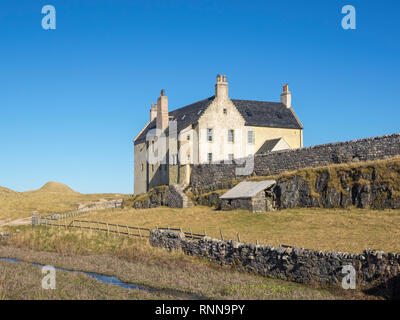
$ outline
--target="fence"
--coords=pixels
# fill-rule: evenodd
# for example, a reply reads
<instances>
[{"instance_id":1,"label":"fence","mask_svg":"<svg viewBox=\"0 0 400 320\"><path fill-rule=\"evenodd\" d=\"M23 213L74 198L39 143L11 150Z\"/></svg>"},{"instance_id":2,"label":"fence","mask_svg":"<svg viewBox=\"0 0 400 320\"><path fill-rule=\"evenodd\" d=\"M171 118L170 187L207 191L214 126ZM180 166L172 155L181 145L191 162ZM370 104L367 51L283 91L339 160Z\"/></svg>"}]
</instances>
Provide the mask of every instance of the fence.
<instances>
[{"instance_id":1,"label":"fence","mask_svg":"<svg viewBox=\"0 0 400 320\"><path fill-rule=\"evenodd\" d=\"M65 212L58 213L54 213L46 216L43 218L54 220L64 220L68 218L74 218L85 214L88 212L96 210L103 210L112 209L123 208L124 202L123 204L123 199L119 199L115 200L111 200L97 203L91 204L90 205L77 210Z\"/></svg>"},{"instance_id":2,"label":"fence","mask_svg":"<svg viewBox=\"0 0 400 320\"><path fill-rule=\"evenodd\" d=\"M114 234L121 236L131 236L143 238L149 238L150 234L150 231L155 229L160 230L178 231L184 234L188 238L194 240L199 240L205 237L203 234L193 233L191 228L189 232L185 232L180 228L161 227L149 228L116 224L98 221L80 220L74 219L68 224L65 215L63 219L59 219L49 218L49 216L42 217L39 215L32 215L32 226L44 226L55 227L67 229L76 228L82 230L107 232L107 235Z\"/></svg>"}]
</instances>

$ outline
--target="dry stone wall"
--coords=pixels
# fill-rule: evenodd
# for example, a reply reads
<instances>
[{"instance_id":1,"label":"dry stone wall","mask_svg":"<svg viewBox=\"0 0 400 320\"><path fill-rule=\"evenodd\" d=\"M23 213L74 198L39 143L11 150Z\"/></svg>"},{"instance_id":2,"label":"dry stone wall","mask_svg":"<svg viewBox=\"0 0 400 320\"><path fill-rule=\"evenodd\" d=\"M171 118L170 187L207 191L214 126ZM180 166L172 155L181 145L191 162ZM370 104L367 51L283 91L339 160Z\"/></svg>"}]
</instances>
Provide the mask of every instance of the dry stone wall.
<instances>
[{"instance_id":1,"label":"dry stone wall","mask_svg":"<svg viewBox=\"0 0 400 320\"><path fill-rule=\"evenodd\" d=\"M389 158L400 154L400 134L393 134L384 136L320 145L299 149L278 151L260 155L256 155L254 159L254 168L253 175L262 176L267 176L287 171L310 167L316 167L349 162L377 160L382 159ZM201 164L192 166L190 184L194 192L201 193L208 192L214 190L227 188L230 180L239 178L242 176L236 176L236 167L240 167L243 165L229 164Z\"/></svg>"},{"instance_id":2,"label":"dry stone wall","mask_svg":"<svg viewBox=\"0 0 400 320\"><path fill-rule=\"evenodd\" d=\"M165 248L169 250L182 250L185 254L207 258L222 265L229 265L239 269L270 277L307 284L340 285L345 274L342 273L343 267L351 265L355 269L356 275L356 286L360 289L367 289L380 288L382 294L388 298L398 297L400 289L400 255L367 249L361 254L353 254L338 252L326 252L302 249L296 247L246 244L233 241L223 241L205 237L198 241L187 239L183 233L159 230L151 230L150 235L150 241L153 246Z\"/></svg>"}]
</instances>

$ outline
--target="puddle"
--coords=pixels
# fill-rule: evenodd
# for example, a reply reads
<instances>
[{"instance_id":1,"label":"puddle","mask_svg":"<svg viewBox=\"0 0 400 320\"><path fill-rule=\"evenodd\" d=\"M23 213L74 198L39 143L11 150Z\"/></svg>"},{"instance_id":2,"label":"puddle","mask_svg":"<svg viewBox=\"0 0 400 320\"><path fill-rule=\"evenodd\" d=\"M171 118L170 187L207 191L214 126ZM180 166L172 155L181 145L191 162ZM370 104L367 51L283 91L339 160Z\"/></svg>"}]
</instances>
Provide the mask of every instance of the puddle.
<instances>
[{"instance_id":1,"label":"puddle","mask_svg":"<svg viewBox=\"0 0 400 320\"><path fill-rule=\"evenodd\" d=\"M125 289L134 290L141 290L150 293L160 293L180 298L194 300L205 300L206 298L197 295L173 290L164 289L157 289L151 288L146 286L123 282L119 279L117 277L104 275L90 272L71 270L60 268L55 267L56 270L64 272L78 273L87 275L95 279L100 282L119 286ZM4 257L0 257L0 261L1 260L13 263L17 263L26 262L17 259L10 258ZM34 266L43 267L44 265L36 263L27 262Z\"/></svg>"}]
</instances>

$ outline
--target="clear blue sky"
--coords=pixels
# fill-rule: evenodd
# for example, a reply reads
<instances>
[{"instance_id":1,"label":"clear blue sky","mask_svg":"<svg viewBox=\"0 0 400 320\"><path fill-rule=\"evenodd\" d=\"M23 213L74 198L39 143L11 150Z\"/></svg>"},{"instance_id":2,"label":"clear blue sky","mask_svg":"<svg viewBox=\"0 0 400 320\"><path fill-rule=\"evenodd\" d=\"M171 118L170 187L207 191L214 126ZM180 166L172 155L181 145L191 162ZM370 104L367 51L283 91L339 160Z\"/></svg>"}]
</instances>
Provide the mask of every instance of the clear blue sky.
<instances>
[{"instance_id":1,"label":"clear blue sky","mask_svg":"<svg viewBox=\"0 0 400 320\"><path fill-rule=\"evenodd\" d=\"M282 84L289 83L292 92L293 106L304 125L304 142L305 146L399 132L400 52L400 4L398 0L370 1L363 0L335 1L256 1L210 0L206 1L50 0L1 0L0 5L0 147L0 185L20 191L38 188L47 181L60 181L83 193L114 192L131 193L133 188L133 139L148 120L150 104L155 101L161 89L165 87L171 110L213 95L216 74L227 74L232 98L278 101ZM341 29L341 8L348 3L356 7L357 13L357 30ZM46 3L56 7L56 30L43 31L41 9Z\"/></svg>"}]
</instances>

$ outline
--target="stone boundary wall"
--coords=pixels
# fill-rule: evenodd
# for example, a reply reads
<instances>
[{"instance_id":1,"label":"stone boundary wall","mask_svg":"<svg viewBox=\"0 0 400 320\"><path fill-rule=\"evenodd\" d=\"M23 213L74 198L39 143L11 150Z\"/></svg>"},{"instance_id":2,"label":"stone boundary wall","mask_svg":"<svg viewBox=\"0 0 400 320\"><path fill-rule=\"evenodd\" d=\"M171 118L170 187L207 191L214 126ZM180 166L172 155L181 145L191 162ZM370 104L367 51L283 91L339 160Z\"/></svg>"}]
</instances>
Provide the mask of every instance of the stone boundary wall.
<instances>
[{"instance_id":1,"label":"stone boundary wall","mask_svg":"<svg viewBox=\"0 0 400 320\"><path fill-rule=\"evenodd\" d=\"M341 142L319 145L300 149L276 151L260 155L255 155L254 160L254 170L253 175L262 176L272 175L287 171L310 167L316 167L349 162L378 160L392 157L400 154L400 134L393 134L384 136ZM190 184L193 190L204 192L225 188L224 182L242 177L244 176L236 176L236 167L241 167L244 165L228 164L200 164L192 166Z\"/></svg>"},{"instance_id":2,"label":"stone boundary wall","mask_svg":"<svg viewBox=\"0 0 400 320\"><path fill-rule=\"evenodd\" d=\"M347 274L342 274L342 267L352 265L356 272L356 283L357 289L369 289L383 286L385 295L389 298L399 294L400 290L400 254L386 253L382 251L364 250L363 254L352 254L337 252L326 252L310 250L295 247L247 244L234 241L223 241L205 237L199 241L187 239L183 233L159 230L151 230L150 235L150 242L153 246L165 248L169 250L181 250L188 255L203 257L220 264L233 266L238 269L270 277L307 284L333 285L340 286L343 278Z\"/></svg>"}]
</instances>

